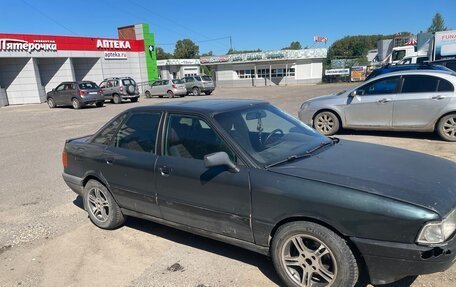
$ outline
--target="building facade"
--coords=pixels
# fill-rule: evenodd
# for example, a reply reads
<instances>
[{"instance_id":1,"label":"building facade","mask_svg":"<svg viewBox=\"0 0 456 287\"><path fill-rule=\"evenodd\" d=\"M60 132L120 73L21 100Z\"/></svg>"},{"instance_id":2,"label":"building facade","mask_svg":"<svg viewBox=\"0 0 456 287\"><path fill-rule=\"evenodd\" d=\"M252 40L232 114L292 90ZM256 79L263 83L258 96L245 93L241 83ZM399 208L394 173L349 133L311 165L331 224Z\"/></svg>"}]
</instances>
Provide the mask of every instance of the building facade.
<instances>
[{"instance_id":1,"label":"building facade","mask_svg":"<svg viewBox=\"0 0 456 287\"><path fill-rule=\"evenodd\" d=\"M321 82L323 70L323 62L326 58L327 54L327 49L323 48L315 49L287 50L234 54L219 56L202 57L200 61L202 65L207 65L211 67L213 71L212 75L218 87L236 87L285 85L292 85L309 84Z\"/></svg>"},{"instance_id":2,"label":"building facade","mask_svg":"<svg viewBox=\"0 0 456 287\"><path fill-rule=\"evenodd\" d=\"M158 78L153 34L149 32L148 24L139 24L130 26L118 28L119 39L80 37L17 34L0 34L0 105L15 104L42 103L46 100L46 92L50 91L63 81L92 81L98 84L105 78L112 77L130 76L138 82L145 82L154 80Z\"/></svg>"},{"instance_id":3,"label":"building facade","mask_svg":"<svg viewBox=\"0 0 456 287\"><path fill-rule=\"evenodd\" d=\"M187 76L193 76L200 75L201 72L200 67L200 59L168 59L166 60L158 60L157 65L160 79L180 79Z\"/></svg>"}]
</instances>

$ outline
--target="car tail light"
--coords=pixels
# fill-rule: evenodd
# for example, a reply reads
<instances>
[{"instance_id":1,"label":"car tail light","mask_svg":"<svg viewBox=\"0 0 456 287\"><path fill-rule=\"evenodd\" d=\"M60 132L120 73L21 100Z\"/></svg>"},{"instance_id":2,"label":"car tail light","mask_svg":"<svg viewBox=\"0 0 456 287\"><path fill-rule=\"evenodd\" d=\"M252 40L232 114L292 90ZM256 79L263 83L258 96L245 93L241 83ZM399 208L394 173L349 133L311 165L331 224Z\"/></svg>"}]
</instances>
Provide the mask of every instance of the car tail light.
<instances>
[{"instance_id":1,"label":"car tail light","mask_svg":"<svg viewBox=\"0 0 456 287\"><path fill-rule=\"evenodd\" d=\"M123 89L124 90L122 86L120 88L121 93L122 91L123 93Z\"/></svg>"},{"instance_id":2,"label":"car tail light","mask_svg":"<svg viewBox=\"0 0 456 287\"><path fill-rule=\"evenodd\" d=\"M87 91L79 90L79 94L81 95L85 95L89 93Z\"/></svg>"},{"instance_id":3,"label":"car tail light","mask_svg":"<svg viewBox=\"0 0 456 287\"><path fill-rule=\"evenodd\" d=\"M100 93L103 93L103 90L101 89L97 91Z\"/></svg>"},{"instance_id":4,"label":"car tail light","mask_svg":"<svg viewBox=\"0 0 456 287\"><path fill-rule=\"evenodd\" d=\"M172 88L176 89L177 87L178 86L174 84L173 83Z\"/></svg>"},{"instance_id":5,"label":"car tail light","mask_svg":"<svg viewBox=\"0 0 456 287\"><path fill-rule=\"evenodd\" d=\"M66 151L63 151L62 154L62 159L63 167L66 168L67 168L68 164L68 155Z\"/></svg>"}]
</instances>

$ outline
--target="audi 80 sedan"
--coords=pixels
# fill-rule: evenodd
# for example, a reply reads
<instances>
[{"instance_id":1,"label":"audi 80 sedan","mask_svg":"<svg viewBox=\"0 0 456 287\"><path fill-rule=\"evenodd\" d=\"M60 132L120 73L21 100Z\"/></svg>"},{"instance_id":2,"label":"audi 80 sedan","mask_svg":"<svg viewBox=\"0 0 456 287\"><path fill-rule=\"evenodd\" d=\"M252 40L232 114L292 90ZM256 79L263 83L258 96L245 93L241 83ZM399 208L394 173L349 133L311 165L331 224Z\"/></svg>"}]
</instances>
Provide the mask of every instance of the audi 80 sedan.
<instances>
[{"instance_id":1,"label":"audi 80 sedan","mask_svg":"<svg viewBox=\"0 0 456 287\"><path fill-rule=\"evenodd\" d=\"M168 103L133 108L119 114L93 135L67 140L62 155L64 168L63 177L68 186L83 198L84 206L92 222L100 228L113 229L123 224L127 216L138 217L232 244L270 256L277 272L286 286L353 286L363 277L375 284L384 284L397 281L405 277L444 271L455 262L456 246L455 232L456 226L456 164L436 157L400 149L326 137L267 102L250 100L205 100Z\"/></svg>"},{"instance_id":2,"label":"audi 80 sedan","mask_svg":"<svg viewBox=\"0 0 456 287\"><path fill-rule=\"evenodd\" d=\"M325 135L333 135L341 128L365 130L382 130L405 131L432 132L436 131L443 140L456 142L456 96L455 92L456 74L444 71L422 70L413 70L388 73L374 78L354 88L331 95L314 98L303 103L299 112L299 118L305 123L312 126Z\"/></svg>"}]
</instances>

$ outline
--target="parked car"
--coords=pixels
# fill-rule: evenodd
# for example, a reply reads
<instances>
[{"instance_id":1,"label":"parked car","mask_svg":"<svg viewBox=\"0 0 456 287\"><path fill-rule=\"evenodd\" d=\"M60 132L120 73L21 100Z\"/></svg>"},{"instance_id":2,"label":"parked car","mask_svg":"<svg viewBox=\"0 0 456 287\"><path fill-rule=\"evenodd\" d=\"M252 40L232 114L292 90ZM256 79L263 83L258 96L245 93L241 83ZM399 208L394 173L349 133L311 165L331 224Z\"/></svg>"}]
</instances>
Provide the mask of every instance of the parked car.
<instances>
[{"instance_id":1,"label":"parked car","mask_svg":"<svg viewBox=\"0 0 456 287\"><path fill-rule=\"evenodd\" d=\"M372 79L380 75L381 75L394 72L410 70L440 70L445 71L452 72L451 70L445 67L440 65L422 64L409 64L399 65L401 64L393 65L389 64L387 65L376 69L371 72L368 76L365 81L371 80Z\"/></svg>"},{"instance_id":2,"label":"parked car","mask_svg":"<svg viewBox=\"0 0 456 287\"><path fill-rule=\"evenodd\" d=\"M174 79L170 80L160 80L153 82L150 86L146 88L145 93L146 98L150 98L154 96L157 96L161 98L166 95L168 98L172 98L175 96L184 97L187 93L185 86L183 81L178 79Z\"/></svg>"},{"instance_id":3,"label":"parked car","mask_svg":"<svg viewBox=\"0 0 456 287\"><path fill-rule=\"evenodd\" d=\"M213 81L211 77L207 76L189 76L183 78L187 90L187 94L188 94L192 93L194 96L198 96L202 93L206 93L204 94L209 95L215 90L215 86Z\"/></svg>"},{"instance_id":4,"label":"parked car","mask_svg":"<svg viewBox=\"0 0 456 287\"><path fill-rule=\"evenodd\" d=\"M445 66L447 68L455 72L456 72L456 58L452 58L454 59L435 60L437 61L430 62L430 64L437 65Z\"/></svg>"},{"instance_id":5,"label":"parked car","mask_svg":"<svg viewBox=\"0 0 456 287\"><path fill-rule=\"evenodd\" d=\"M50 108L54 108L58 106L67 106L72 105L74 109L79 109L86 105L94 104L98 107L102 107L104 104L104 99L100 89L95 83L87 81L81 81L79 82L64 82L59 85L54 89L46 94L46 99L47 103Z\"/></svg>"},{"instance_id":6,"label":"parked car","mask_svg":"<svg viewBox=\"0 0 456 287\"><path fill-rule=\"evenodd\" d=\"M128 77L116 77L110 78L105 79L100 83L100 87L106 100L110 100L116 104L120 104L124 100L129 100L132 102L137 102L139 98L139 91L136 82L132 78Z\"/></svg>"},{"instance_id":7,"label":"parked car","mask_svg":"<svg viewBox=\"0 0 456 287\"><path fill-rule=\"evenodd\" d=\"M305 123L312 126L325 135L331 135L337 133L340 128L372 130L386 130L432 132L437 131L441 138L447 141L456 141L456 97L455 92L456 78L455 74L442 71L420 70L413 70L390 73L379 76L356 87L332 95L314 98L304 102L299 110L299 118Z\"/></svg>"},{"instance_id":8,"label":"parked car","mask_svg":"<svg viewBox=\"0 0 456 287\"><path fill-rule=\"evenodd\" d=\"M277 271L286 286L353 286L365 271L373 284L386 284L407 276L444 271L456 261L456 180L456 164L448 160L396 148L325 137L296 119L266 102L250 100L208 100L203 101L184 101L132 108L118 115L93 135L67 140L63 152L64 180L71 189L81 196L91 221L100 228L113 229L121 226L127 216L139 217L235 245L270 256Z\"/></svg>"}]
</instances>

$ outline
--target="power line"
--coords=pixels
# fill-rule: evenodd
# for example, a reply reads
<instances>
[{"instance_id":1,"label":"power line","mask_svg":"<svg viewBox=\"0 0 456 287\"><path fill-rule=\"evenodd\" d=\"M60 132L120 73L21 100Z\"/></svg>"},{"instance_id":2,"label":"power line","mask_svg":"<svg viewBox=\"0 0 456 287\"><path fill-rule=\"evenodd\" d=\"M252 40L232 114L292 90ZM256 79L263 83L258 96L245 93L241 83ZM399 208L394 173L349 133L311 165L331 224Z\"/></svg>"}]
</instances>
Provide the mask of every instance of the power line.
<instances>
[{"instance_id":1,"label":"power line","mask_svg":"<svg viewBox=\"0 0 456 287\"><path fill-rule=\"evenodd\" d=\"M58 21L46 14L44 12L37 8L32 5L24 0L22 0L22 2L38 12L42 15L50 20L56 24L60 26L68 31L73 34L77 36L79 35L64 25L58 22Z\"/></svg>"}]
</instances>

